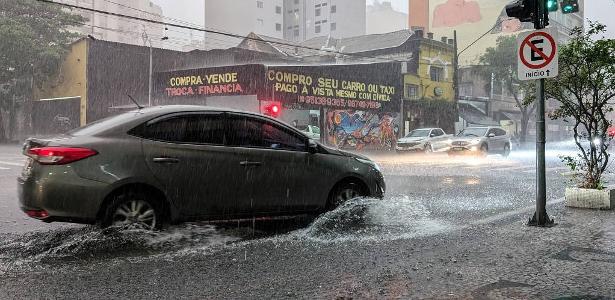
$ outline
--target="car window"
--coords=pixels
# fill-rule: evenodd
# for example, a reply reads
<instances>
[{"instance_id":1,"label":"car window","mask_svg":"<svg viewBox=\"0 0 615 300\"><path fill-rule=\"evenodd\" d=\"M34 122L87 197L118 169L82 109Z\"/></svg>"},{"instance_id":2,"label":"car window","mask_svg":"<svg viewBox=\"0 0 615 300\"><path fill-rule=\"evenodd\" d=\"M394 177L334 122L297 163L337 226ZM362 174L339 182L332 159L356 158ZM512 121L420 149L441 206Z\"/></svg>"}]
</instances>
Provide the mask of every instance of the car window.
<instances>
[{"instance_id":1,"label":"car window","mask_svg":"<svg viewBox=\"0 0 615 300\"><path fill-rule=\"evenodd\" d=\"M495 130L496 136L505 136L507 134L505 130L501 129L497 129Z\"/></svg>"},{"instance_id":2,"label":"car window","mask_svg":"<svg viewBox=\"0 0 615 300\"><path fill-rule=\"evenodd\" d=\"M281 150L302 151L306 151L306 146L304 138L282 127L267 121L247 116L231 116L229 119L229 128L227 132L227 145L232 146L263 148Z\"/></svg>"},{"instance_id":3,"label":"car window","mask_svg":"<svg viewBox=\"0 0 615 300\"><path fill-rule=\"evenodd\" d=\"M224 122L221 114L187 114L185 115L179 115L147 123L143 126L134 131L135 135L148 139L176 143L206 144L223 145L224 135Z\"/></svg>"},{"instance_id":4,"label":"car window","mask_svg":"<svg viewBox=\"0 0 615 300\"><path fill-rule=\"evenodd\" d=\"M170 142L181 142L185 132L186 124L186 119L180 116L173 117L167 118L149 123L147 123L143 126L139 127L134 133L136 135L147 139Z\"/></svg>"},{"instance_id":5,"label":"car window","mask_svg":"<svg viewBox=\"0 0 615 300\"><path fill-rule=\"evenodd\" d=\"M121 124L125 122L140 116L142 113L131 111L133 112L128 112L106 118L90 123L86 126L75 129L66 133L69 135L76 136L80 136L93 135L103 131L112 127L116 125Z\"/></svg>"},{"instance_id":6,"label":"car window","mask_svg":"<svg viewBox=\"0 0 615 300\"><path fill-rule=\"evenodd\" d=\"M443 132L439 129L435 129L432 131L432 135L433 133L435 137L442 136L443 134Z\"/></svg>"},{"instance_id":7,"label":"car window","mask_svg":"<svg viewBox=\"0 0 615 300\"><path fill-rule=\"evenodd\" d=\"M486 128L475 127L471 127L463 130L458 134L458 136L463 137L479 137L484 136L487 130Z\"/></svg>"},{"instance_id":8,"label":"car window","mask_svg":"<svg viewBox=\"0 0 615 300\"><path fill-rule=\"evenodd\" d=\"M224 133L224 124L222 114L197 114L186 116L185 134L182 141L186 143L204 144L223 145Z\"/></svg>"},{"instance_id":9,"label":"car window","mask_svg":"<svg viewBox=\"0 0 615 300\"><path fill-rule=\"evenodd\" d=\"M488 133L487 131L487 136L489 136L491 134L496 134L496 130L494 129L489 129Z\"/></svg>"}]
</instances>

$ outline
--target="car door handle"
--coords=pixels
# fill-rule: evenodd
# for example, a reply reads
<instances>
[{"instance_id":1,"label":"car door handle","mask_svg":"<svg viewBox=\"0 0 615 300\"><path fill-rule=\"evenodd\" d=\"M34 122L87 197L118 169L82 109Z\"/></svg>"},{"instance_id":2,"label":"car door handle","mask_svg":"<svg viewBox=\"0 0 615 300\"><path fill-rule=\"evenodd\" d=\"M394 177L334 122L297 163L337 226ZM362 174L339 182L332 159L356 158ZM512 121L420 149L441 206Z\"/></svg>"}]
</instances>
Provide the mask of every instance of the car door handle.
<instances>
[{"instance_id":1,"label":"car door handle","mask_svg":"<svg viewBox=\"0 0 615 300\"><path fill-rule=\"evenodd\" d=\"M257 167L263 165L261 164L263 163L259 162L243 161L239 163L241 164L239 165L246 167Z\"/></svg>"},{"instance_id":2,"label":"car door handle","mask_svg":"<svg viewBox=\"0 0 615 300\"><path fill-rule=\"evenodd\" d=\"M155 157L157 158L153 158L153 162L156 163L179 163L180 161L180 160L176 158L162 157Z\"/></svg>"}]
</instances>

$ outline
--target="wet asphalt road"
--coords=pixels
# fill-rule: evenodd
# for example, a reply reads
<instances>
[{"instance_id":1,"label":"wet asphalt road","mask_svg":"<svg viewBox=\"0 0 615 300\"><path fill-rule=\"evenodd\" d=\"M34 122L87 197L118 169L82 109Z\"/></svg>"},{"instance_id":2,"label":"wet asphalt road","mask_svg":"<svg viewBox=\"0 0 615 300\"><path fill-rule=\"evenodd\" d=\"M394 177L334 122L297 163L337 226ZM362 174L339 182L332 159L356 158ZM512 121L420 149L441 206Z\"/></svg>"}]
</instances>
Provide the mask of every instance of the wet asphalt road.
<instances>
[{"instance_id":1,"label":"wet asphalt road","mask_svg":"<svg viewBox=\"0 0 615 300\"><path fill-rule=\"evenodd\" d=\"M520 223L533 212L535 179L533 152L516 152L509 158L494 156L484 158L402 155L375 155L386 177L387 194L384 200L359 199L315 219L307 218L242 223L216 224L191 223L174 226L160 233L103 231L89 226L62 224L47 224L25 218L17 208L15 182L23 159L17 146L0 146L0 294L0 298L230 298L328 298L345 297L374 298L419 295L436 297L467 288L467 283L434 280L443 274L416 273L422 264L462 256L490 243L487 232L512 223ZM559 202L567 182L566 169L551 152L547 162L547 197L550 202ZM559 210L551 212L557 220Z\"/></svg>"}]
</instances>

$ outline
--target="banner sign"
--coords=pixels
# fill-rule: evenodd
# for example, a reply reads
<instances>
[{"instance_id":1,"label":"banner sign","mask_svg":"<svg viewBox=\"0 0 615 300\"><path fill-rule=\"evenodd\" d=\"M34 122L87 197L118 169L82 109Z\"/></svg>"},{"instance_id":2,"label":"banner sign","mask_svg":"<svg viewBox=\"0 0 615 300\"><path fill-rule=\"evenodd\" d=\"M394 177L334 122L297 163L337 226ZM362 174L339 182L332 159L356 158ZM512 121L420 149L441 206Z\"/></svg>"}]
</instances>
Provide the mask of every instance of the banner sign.
<instances>
[{"instance_id":1,"label":"banner sign","mask_svg":"<svg viewBox=\"0 0 615 300\"><path fill-rule=\"evenodd\" d=\"M402 77L400 65L395 63L384 63L382 64L330 65L312 66L268 66L266 73L266 80L268 84L268 97L289 105L298 105L305 108L315 108L324 107L340 109L375 110L399 110L402 94L401 83Z\"/></svg>"},{"instance_id":2,"label":"banner sign","mask_svg":"<svg viewBox=\"0 0 615 300\"><path fill-rule=\"evenodd\" d=\"M236 95L253 95L258 93L258 89L262 88L263 80L264 66L260 65L243 65L239 66L219 67L213 68L197 69L158 73L156 80L156 87L157 95L161 95L167 99L191 97L227 96Z\"/></svg>"}]
</instances>

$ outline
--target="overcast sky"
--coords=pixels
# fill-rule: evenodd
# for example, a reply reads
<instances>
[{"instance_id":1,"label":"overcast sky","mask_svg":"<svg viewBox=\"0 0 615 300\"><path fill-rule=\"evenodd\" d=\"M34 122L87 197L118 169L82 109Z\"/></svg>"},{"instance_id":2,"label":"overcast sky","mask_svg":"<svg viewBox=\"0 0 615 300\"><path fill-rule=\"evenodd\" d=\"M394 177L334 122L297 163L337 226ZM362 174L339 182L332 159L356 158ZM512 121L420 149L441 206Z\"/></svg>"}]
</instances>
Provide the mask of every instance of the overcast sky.
<instances>
[{"instance_id":1,"label":"overcast sky","mask_svg":"<svg viewBox=\"0 0 615 300\"><path fill-rule=\"evenodd\" d=\"M165 16L197 24L201 26L204 22L204 0L151 0L162 6ZM586 19L600 21L608 26L608 31L607 35L612 38L615 38L615 0L585 0L585 15ZM400 11L406 12L408 8L408 0L391 0L393 7ZM189 39L189 34L186 33L182 34L171 32L171 35L185 39ZM367 0L369 5L375 0ZM478 0L481 1L491 1L489 0Z\"/></svg>"}]
</instances>

